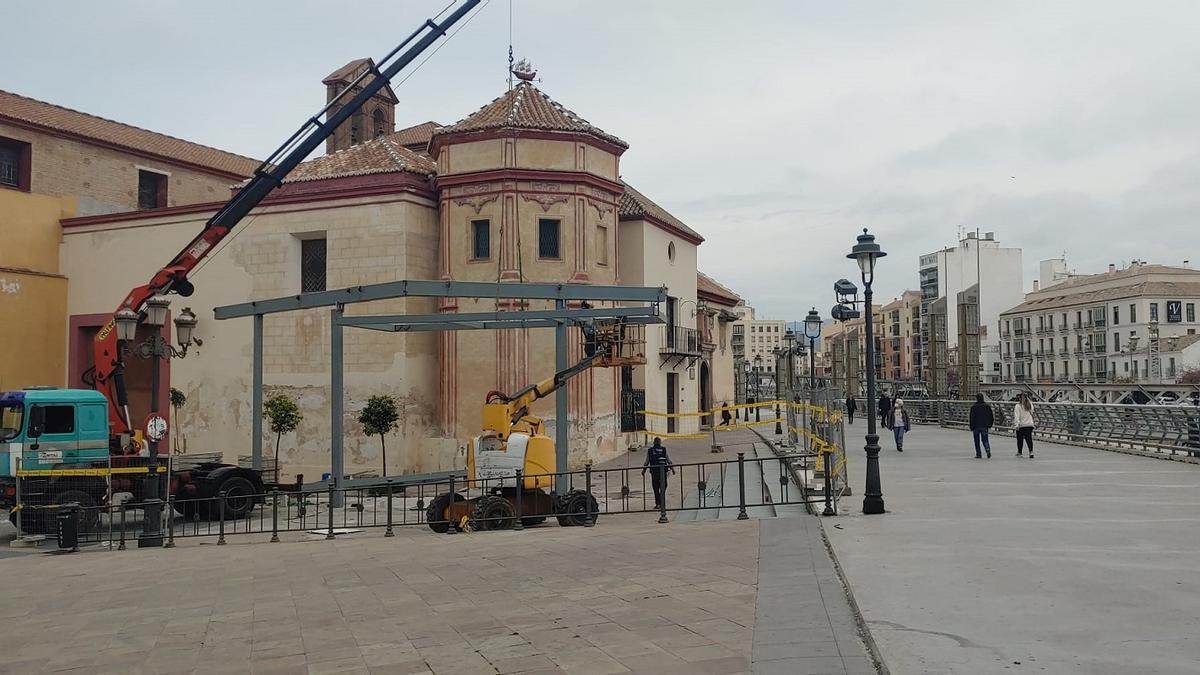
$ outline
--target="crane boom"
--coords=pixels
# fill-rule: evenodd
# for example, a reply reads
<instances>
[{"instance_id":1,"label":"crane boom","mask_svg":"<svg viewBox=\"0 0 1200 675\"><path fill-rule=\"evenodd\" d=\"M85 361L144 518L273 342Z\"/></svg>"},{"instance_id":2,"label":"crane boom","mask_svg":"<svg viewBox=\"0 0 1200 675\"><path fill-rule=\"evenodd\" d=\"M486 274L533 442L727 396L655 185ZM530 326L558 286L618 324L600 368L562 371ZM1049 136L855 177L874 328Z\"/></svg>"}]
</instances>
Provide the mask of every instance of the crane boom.
<instances>
[{"instance_id":1,"label":"crane boom","mask_svg":"<svg viewBox=\"0 0 1200 675\"><path fill-rule=\"evenodd\" d=\"M447 30L477 6L482 0L466 0L440 23L430 18L375 65L365 70L348 86L295 132L258 167L245 185L207 221L201 232L178 253L144 285L133 288L117 308L140 312L146 300L154 296L173 292L186 297L195 290L187 276L246 215L283 182L284 178L343 123L431 45L447 34ZM127 396L123 380L121 357L116 334L115 313L94 337L95 386L108 400L109 418L114 435L131 433Z\"/></svg>"}]
</instances>

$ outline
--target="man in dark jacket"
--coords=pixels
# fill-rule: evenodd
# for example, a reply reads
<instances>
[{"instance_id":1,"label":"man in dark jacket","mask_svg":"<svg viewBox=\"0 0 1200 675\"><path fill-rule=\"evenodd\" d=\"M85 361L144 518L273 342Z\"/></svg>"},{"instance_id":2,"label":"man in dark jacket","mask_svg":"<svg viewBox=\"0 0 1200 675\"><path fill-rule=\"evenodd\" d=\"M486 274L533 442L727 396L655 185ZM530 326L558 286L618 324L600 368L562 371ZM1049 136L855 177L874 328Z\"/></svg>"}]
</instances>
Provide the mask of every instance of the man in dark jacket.
<instances>
[{"instance_id":1,"label":"man in dark jacket","mask_svg":"<svg viewBox=\"0 0 1200 675\"><path fill-rule=\"evenodd\" d=\"M643 466L642 476L650 469L655 501L655 509L661 509L665 502L665 492L667 484L666 473L669 469L673 475L675 470L660 437L656 437L652 446L647 449L646 459Z\"/></svg>"},{"instance_id":2,"label":"man in dark jacket","mask_svg":"<svg viewBox=\"0 0 1200 675\"><path fill-rule=\"evenodd\" d=\"M848 396L845 405L849 423L853 424L855 413L857 409L857 404L855 398L852 396Z\"/></svg>"},{"instance_id":3,"label":"man in dark jacket","mask_svg":"<svg viewBox=\"0 0 1200 675\"><path fill-rule=\"evenodd\" d=\"M995 422L992 409L985 401L982 393L976 395L976 401L971 408L969 414L969 427L973 434L976 458L981 458L981 442L988 458L991 458L989 438L989 431Z\"/></svg>"},{"instance_id":4,"label":"man in dark jacket","mask_svg":"<svg viewBox=\"0 0 1200 675\"><path fill-rule=\"evenodd\" d=\"M886 427L890 412L892 408L892 403L886 392L881 394L878 403L878 413L880 417L880 422Z\"/></svg>"}]
</instances>

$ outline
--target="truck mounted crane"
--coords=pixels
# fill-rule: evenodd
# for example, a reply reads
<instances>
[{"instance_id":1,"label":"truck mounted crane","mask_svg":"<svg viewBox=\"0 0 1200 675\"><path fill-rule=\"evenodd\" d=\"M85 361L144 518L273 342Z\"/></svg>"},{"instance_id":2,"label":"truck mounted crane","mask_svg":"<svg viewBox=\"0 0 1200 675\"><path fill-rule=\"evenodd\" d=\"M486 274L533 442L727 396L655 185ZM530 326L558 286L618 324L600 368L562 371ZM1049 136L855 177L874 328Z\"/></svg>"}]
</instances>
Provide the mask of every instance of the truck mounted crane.
<instances>
[{"instance_id":1,"label":"truck mounted crane","mask_svg":"<svg viewBox=\"0 0 1200 675\"><path fill-rule=\"evenodd\" d=\"M477 6L482 0L465 0L447 15L427 20L392 51L368 68L297 130L257 168L247 182L206 222L202 230L145 284L131 290L94 338L95 368L84 381L96 391L42 388L18 392L0 392L0 506L16 507L17 460L21 459L25 505L44 506L76 502L85 507L100 504L118 489L132 492L135 502L150 503L158 499L158 480L113 479L111 474L100 475L101 467L133 468L135 456L149 457L140 473L158 472L155 443L144 444L131 421L118 323L136 326L148 308L148 300L173 293L187 298L195 289L189 275L261 201L284 181L285 177L370 99ZM264 487L259 473L227 464L208 463L170 477L168 490L179 499L204 499L227 493L226 513L230 518L249 515ZM65 415L68 408L78 421L67 433L47 426L47 415ZM90 461L97 468L92 480L80 480L81 467ZM86 507L84 528L89 524Z\"/></svg>"}]
</instances>

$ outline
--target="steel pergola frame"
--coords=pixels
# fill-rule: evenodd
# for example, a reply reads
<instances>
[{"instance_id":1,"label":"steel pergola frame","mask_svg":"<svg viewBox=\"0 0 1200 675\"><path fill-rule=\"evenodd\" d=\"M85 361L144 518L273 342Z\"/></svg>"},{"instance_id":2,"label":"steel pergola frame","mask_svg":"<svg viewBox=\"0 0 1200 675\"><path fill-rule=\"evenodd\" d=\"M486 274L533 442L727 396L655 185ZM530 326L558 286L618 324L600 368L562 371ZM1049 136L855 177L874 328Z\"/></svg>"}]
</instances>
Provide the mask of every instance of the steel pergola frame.
<instances>
[{"instance_id":1,"label":"steel pergola frame","mask_svg":"<svg viewBox=\"0 0 1200 675\"><path fill-rule=\"evenodd\" d=\"M389 282L253 301L213 308L216 320L253 317L252 382L252 468L262 469L263 333L264 315L325 307L331 308L330 415L330 473L335 489L343 487L344 477L344 367L343 332L346 327L389 332L418 332L528 328L555 328L556 372L567 369L567 327L584 319L616 319L640 325L663 323L658 306L667 300L666 288L585 285L554 283L506 283L412 280ZM532 300L554 300L554 310L465 313L452 312L428 315L345 315L345 305L406 297L421 297ZM563 472L567 467L568 429L566 422L568 403L567 387L555 392L556 471ZM643 303L635 307L568 309L567 303L586 301Z\"/></svg>"}]
</instances>

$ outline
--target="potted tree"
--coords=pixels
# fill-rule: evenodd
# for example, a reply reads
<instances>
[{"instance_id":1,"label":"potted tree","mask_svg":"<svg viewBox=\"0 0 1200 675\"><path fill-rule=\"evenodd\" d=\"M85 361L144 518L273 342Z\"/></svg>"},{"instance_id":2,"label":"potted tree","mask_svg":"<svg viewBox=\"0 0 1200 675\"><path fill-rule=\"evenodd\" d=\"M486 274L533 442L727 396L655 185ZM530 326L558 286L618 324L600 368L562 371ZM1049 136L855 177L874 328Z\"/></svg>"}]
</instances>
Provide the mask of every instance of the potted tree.
<instances>
[{"instance_id":1,"label":"potted tree","mask_svg":"<svg viewBox=\"0 0 1200 675\"><path fill-rule=\"evenodd\" d=\"M180 390L172 386L169 391L169 401L173 410L175 431L172 435L173 437L173 454L181 454L179 441L181 434L179 431L180 425L180 419L179 414L182 407L186 405L187 399L186 395Z\"/></svg>"},{"instance_id":2,"label":"potted tree","mask_svg":"<svg viewBox=\"0 0 1200 675\"><path fill-rule=\"evenodd\" d=\"M281 436L298 428L303 416L297 404L288 396L282 394L278 394L268 399L264 404L264 416L270 421L270 430L277 434L274 458L274 481L277 485L279 481L279 451Z\"/></svg>"},{"instance_id":3,"label":"potted tree","mask_svg":"<svg viewBox=\"0 0 1200 675\"><path fill-rule=\"evenodd\" d=\"M381 442L382 464L382 476L387 476L386 448L385 435L398 427L399 412L396 400L391 395L376 395L369 398L359 417L359 421L362 426L363 432L368 436L379 435Z\"/></svg>"}]
</instances>

